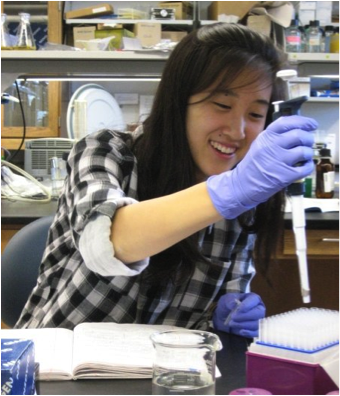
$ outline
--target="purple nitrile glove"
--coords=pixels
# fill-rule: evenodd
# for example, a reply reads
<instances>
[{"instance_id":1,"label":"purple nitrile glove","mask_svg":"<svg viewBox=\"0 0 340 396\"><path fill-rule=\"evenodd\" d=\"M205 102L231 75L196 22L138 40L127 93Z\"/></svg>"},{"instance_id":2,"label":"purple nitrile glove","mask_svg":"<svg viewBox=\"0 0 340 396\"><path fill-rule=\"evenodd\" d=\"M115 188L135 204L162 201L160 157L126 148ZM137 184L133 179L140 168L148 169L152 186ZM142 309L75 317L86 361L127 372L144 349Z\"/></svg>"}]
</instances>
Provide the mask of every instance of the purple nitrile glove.
<instances>
[{"instance_id":1,"label":"purple nitrile glove","mask_svg":"<svg viewBox=\"0 0 340 396\"><path fill-rule=\"evenodd\" d=\"M213 323L215 329L231 333L250 338L258 336L259 320L265 317L265 306L260 296L255 293L229 293L222 296L219 300L213 316Z\"/></svg>"},{"instance_id":2,"label":"purple nitrile glove","mask_svg":"<svg viewBox=\"0 0 340 396\"><path fill-rule=\"evenodd\" d=\"M263 202L267 201L271 196L280 191L292 183L309 175L314 169L312 148L314 141L314 136L311 132L319 126L314 119L299 116L282 117L270 124L266 130L259 134L252 144L247 154L233 170L209 177L207 181L208 192L215 208L225 219L232 219ZM298 166L294 166L298 163L302 163Z\"/></svg>"}]
</instances>

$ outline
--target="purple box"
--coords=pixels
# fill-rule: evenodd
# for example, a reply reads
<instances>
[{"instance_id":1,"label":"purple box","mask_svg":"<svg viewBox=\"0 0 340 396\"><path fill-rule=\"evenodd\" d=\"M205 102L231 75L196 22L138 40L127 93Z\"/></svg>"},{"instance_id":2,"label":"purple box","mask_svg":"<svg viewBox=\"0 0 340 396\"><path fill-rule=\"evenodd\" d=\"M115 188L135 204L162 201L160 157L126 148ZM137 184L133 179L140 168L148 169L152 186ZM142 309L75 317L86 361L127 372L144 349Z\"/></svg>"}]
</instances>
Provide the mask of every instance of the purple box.
<instances>
[{"instance_id":1,"label":"purple box","mask_svg":"<svg viewBox=\"0 0 340 396\"><path fill-rule=\"evenodd\" d=\"M269 356L262 355L251 352L246 352L246 363L247 387L262 387L269 391L275 395L322 395L339 388L319 364L312 364L300 362Z\"/></svg>"}]
</instances>

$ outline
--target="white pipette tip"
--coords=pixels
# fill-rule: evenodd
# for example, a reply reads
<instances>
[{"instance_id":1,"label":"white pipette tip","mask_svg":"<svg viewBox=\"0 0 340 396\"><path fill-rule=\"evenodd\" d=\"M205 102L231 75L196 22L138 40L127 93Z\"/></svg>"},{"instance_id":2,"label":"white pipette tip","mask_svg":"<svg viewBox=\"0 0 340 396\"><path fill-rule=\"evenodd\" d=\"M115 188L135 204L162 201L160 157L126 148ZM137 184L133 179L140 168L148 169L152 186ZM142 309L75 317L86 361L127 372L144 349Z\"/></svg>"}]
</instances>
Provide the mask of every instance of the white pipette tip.
<instances>
[{"instance_id":1,"label":"white pipette tip","mask_svg":"<svg viewBox=\"0 0 340 396\"><path fill-rule=\"evenodd\" d=\"M303 303L306 304L310 303L311 302L310 291L308 290L309 291L305 291L303 292L307 294L303 294L302 299L303 299Z\"/></svg>"},{"instance_id":2,"label":"white pipette tip","mask_svg":"<svg viewBox=\"0 0 340 396\"><path fill-rule=\"evenodd\" d=\"M242 302L238 299L235 299L236 306L233 309L229 314L225 320L224 323L224 325L228 325L232 318L232 317L234 314L238 309L238 308L241 303Z\"/></svg>"}]
</instances>

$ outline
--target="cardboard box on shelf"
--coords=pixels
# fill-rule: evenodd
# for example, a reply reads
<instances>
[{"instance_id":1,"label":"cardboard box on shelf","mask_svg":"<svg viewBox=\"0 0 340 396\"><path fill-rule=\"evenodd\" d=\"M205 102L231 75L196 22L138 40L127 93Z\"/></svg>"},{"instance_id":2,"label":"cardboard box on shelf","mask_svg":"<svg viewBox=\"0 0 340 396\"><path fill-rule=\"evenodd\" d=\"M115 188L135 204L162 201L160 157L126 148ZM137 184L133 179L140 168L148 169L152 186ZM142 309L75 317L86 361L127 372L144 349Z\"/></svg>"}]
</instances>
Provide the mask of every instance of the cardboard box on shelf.
<instances>
[{"instance_id":1,"label":"cardboard box on shelf","mask_svg":"<svg viewBox=\"0 0 340 396\"><path fill-rule=\"evenodd\" d=\"M171 8L175 10L175 19L182 20L188 20L193 18L193 7L192 3L185 1L179 1L177 2L160 2L159 4L159 8Z\"/></svg>"},{"instance_id":2,"label":"cardboard box on shelf","mask_svg":"<svg viewBox=\"0 0 340 396\"><path fill-rule=\"evenodd\" d=\"M134 33L128 30L123 28L124 29L114 29L96 30L95 33L95 37L96 39L109 37L114 35L114 38L110 41L108 49L109 50L121 49L122 47L122 38L125 37L131 37L131 38L135 37Z\"/></svg>"},{"instance_id":3,"label":"cardboard box on shelf","mask_svg":"<svg viewBox=\"0 0 340 396\"><path fill-rule=\"evenodd\" d=\"M155 22L139 22L134 25L134 32L135 36L139 39L143 47L148 47L153 46L157 44L161 41L161 23Z\"/></svg>"},{"instance_id":4,"label":"cardboard box on shelf","mask_svg":"<svg viewBox=\"0 0 340 396\"><path fill-rule=\"evenodd\" d=\"M168 39L172 41L173 42L178 42L189 33L185 32L175 31L163 31L161 34L161 39Z\"/></svg>"},{"instance_id":5,"label":"cardboard box on shelf","mask_svg":"<svg viewBox=\"0 0 340 396\"><path fill-rule=\"evenodd\" d=\"M109 22L97 24L97 30L106 30L115 29L119 29L123 28L123 25L120 23L115 22L110 20Z\"/></svg>"},{"instance_id":6,"label":"cardboard box on shelf","mask_svg":"<svg viewBox=\"0 0 340 396\"><path fill-rule=\"evenodd\" d=\"M259 3L255 1L213 1L208 8L208 16L209 20L219 20L218 16L222 14L229 15L233 15L238 16L241 20L255 5Z\"/></svg>"},{"instance_id":7,"label":"cardboard box on shelf","mask_svg":"<svg viewBox=\"0 0 340 396\"><path fill-rule=\"evenodd\" d=\"M95 37L95 33L96 27L94 26L85 26L81 27L74 27L73 30L73 46L79 48L84 48L78 44L77 41L84 40L93 40Z\"/></svg>"},{"instance_id":8,"label":"cardboard box on shelf","mask_svg":"<svg viewBox=\"0 0 340 396\"><path fill-rule=\"evenodd\" d=\"M113 14L113 8L110 4L106 4L102 3L104 4L99 4L95 6L73 10L65 12L64 17L66 19L70 19L96 17L100 16L105 15Z\"/></svg>"},{"instance_id":9,"label":"cardboard box on shelf","mask_svg":"<svg viewBox=\"0 0 340 396\"><path fill-rule=\"evenodd\" d=\"M266 15L250 15L247 19L247 26L251 29L267 36L270 36L272 23L270 18Z\"/></svg>"},{"instance_id":10,"label":"cardboard box on shelf","mask_svg":"<svg viewBox=\"0 0 340 396\"><path fill-rule=\"evenodd\" d=\"M122 49L122 37L134 37L134 33L126 29L122 28L107 29L101 30L97 30L95 26L85 26L83 27L73 27L73 34L74 40L73 45L78 48L84 49L84 45L78 41L99 39L114 36L110 42L107 50Z\"/></svg>"}]
</instances>

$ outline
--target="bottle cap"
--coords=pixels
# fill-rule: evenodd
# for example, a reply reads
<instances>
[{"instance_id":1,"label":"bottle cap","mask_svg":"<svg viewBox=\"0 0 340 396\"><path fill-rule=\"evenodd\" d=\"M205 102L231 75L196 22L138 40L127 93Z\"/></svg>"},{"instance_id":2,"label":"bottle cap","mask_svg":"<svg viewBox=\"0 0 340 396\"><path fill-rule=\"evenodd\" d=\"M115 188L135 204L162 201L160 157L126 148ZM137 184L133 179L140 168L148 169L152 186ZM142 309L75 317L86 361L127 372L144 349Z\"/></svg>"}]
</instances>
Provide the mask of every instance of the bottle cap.
<instances>
[{"instance_id":1,"label":"bottle cap","mask_svg":"<svg viewBox=\"0 0 340 396\"><path fill-rule=\"evenodd\" d=\"M321 158L322 157L331 157L331 150L326 148L323 148L319 150Z\"/></svg>"},{"instance_id":2,"label":"bottle cap","mask_svg":"<svg viewBox=\"0 0 340 396\"><path fill-rule=\"evenodd\" d=\"M296 19L292 19L290 25L290 26L294 27L295 25L296 27L299 26L299 21Z\"/></svg>"},{"instance_id":3,"label":"bottle cap","mask_svg":"<svg viewBox=\"0 0 340 396\"><path fill-rule=\"evenodd\" d=\"M259 388L254 388L249 387L245 388L240 388L232 390L229 394L230 395L272 395L272 393L266 390Z\"/></svg>"},{"instance_id":4,"label":"bottle cap","mask_svg":"<svg viewBox=\"0 0 340 396\"><path fill-rule=\"evenodd\" d=\"M318 20L313 20L315 21L310 21L310 27L319 27L320 25L320 21Z\"/></svg>"}]
</instances>

